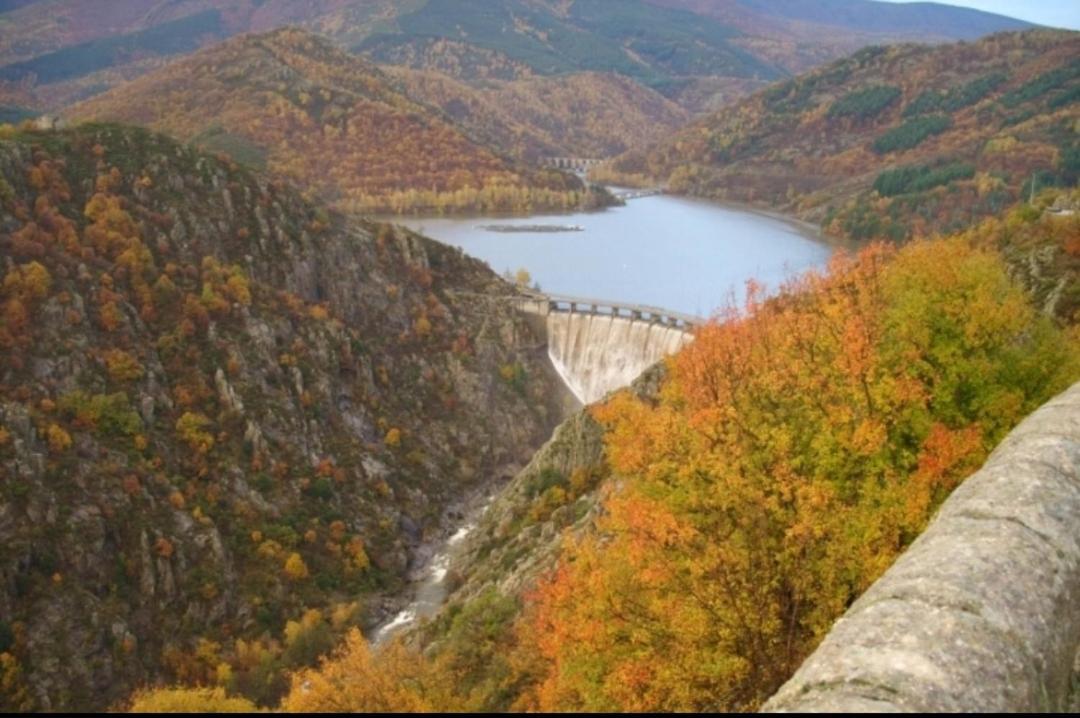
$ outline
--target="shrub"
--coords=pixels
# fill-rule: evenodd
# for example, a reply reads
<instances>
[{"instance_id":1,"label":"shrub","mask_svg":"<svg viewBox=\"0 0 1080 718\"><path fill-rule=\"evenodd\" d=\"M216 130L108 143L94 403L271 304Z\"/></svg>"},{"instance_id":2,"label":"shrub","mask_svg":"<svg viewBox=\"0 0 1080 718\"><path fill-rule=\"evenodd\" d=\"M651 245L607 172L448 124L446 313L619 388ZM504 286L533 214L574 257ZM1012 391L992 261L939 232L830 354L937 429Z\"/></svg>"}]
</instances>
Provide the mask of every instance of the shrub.
<instances>
[{"instance_id":1,"label":"shrub","mask_svg":"<svg viewBox=\"0 0 1080 718\"><path fill-rule=\"evenodd\" d=\"M15 642L15 635L9 623L0 619L0 653L6 652L14 646Z\"/></svg>"},{"instance_id":2,"label":"shrub","mask_svg":"<svg viewBox=\"0 0 1080 718\"><path fill-rule=\"evenodd\" d=\"M326 500L333 498L333 486L330 480L324 477L320 477L310 483L305 493L315 498Z\"/></svg>"},{"instance_id":3,"label":"shrub","mask_svg":"<svg viewBox=\"0 0 1080 718\"><path fill-rule=\"evenodd\" d=\"M309 577L309 569L299 553L294 552L289 555L284 564L283 568L286 575L291 581L299 581Z\"/></svg>"},{"instance_id":4,"label":"shrub","mask_svg":"<svg viewBox=\"0 0 1080 718\"><path fill-rule=\"evenodd\" d=\"M214 445L214 437L203 429L212 423L207 417L201 414L192 412L185 412L176 423L175 427L177 435L181 440L188 444L190 448L200 454L206 454Z\"/></svg>"},{"instance_id":5,"label":"shrub","mask_svg":"<svg viewBox=\"0 0 1080 718\"><path fill-rule=\"evenodd\" d=\"M527 375L524 366L516 362L515 363L502 365L499 370L501 377L508 385L520 394L524 394Z\"/></svg>"},{"instance_id":6,"label":"shrub","mask_svg":"<svg viewBox=\"0 0 1080 718\"><path fill-rule=\"evenodd\" d=\"M62 428L56 424L51 424L46 431L47 442L49 446L50 452L55 454L64 452L72 445L72 437Z\"/></svg>"},{"instance_id":7,"label":"shrub","mask_svg":"<svg viewBox=\"0 0 1080 718\"><path fill-rule=\"evenodd\" d=\"M131 408L126 394L122 392L106 395L90 395L82 391L78 390L60 397L57 404L62 414L87 428L95 429L105 434L133 436L139 433L142 427L142 421L138 414Z\"/></svg>"},{"instance_id":8,"label":"shrub","mask_svg":"<svg viewBox=\"0 0 1080 718\"><path fill-rule=\"evenodd\" d=\"M116 382L129 382L137 380L143 376L144 372L143 367L134 356L120 349L113 349L105 352L105 362L110 377Z\"/></svg>"},{"instance_id":9,"label":"shrub","mask_svg":"<svg viewBox=\"0 0 1080 718\"><path fill-rule=\"evenodd\" d=\"M228 697L223 688L169 688L137 693L129 710L134 713L249 713L258 711L257 706L245 698Z\"/></svg>"}]
</instances>

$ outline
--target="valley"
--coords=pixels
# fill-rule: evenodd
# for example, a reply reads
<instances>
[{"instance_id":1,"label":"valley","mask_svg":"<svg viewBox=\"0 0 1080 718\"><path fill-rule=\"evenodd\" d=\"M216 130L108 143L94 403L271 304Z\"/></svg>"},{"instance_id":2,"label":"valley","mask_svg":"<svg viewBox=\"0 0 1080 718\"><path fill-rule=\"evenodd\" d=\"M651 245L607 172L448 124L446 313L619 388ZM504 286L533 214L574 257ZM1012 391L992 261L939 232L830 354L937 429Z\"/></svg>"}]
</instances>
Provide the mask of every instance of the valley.
<instances>
[{"instance_id":1,"label":"valley","mask_svg":"<svg viewBox=\"0 0 1080 718\"><path fill-rule=\"evenodd\" d=\"M1080 413L1080 33L966 7L854 0L115 0L96 9L74 0L11 0L0 7L0 710L70 712L746 712L773 707L1028 711L1080 706L1080 543Z\"/></svg>"},{"instance_id":2,"label":"valley","mask_svg":"<svg viewBox=\"0 0 1080 718\"><path fill-rule=\"evenodd\" d=\"M912 44L870 48L792 80L779 83L728 108L702 117L669 139L650 148L628 152L592 173L596 181L661 185L676 193L739 202L785 211L819 224L832 236L860 241L883 236L895 241L958 230L981 218L995 215L1037 186L1073 186L1077 176L1076 102L1080 71L1080 40L1071 32L1033 31L1029 33L997 35L976 42L936 47Z\"/></svg>"}]
</instances>

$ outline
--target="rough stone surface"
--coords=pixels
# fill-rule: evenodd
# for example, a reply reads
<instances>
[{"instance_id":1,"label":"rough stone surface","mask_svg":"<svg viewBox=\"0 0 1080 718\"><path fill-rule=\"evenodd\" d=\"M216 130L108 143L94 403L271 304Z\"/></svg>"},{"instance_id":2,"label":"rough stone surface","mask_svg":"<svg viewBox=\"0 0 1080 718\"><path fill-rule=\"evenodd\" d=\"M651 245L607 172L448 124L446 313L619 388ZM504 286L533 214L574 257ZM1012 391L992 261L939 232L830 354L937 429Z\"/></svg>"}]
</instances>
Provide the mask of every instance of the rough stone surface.
<instances>
[{"instance_id":1,"label":"rough stone surface","mask_svg":"<svg viewBox=\"0 0 1080 718\"><path fill-rule=\"evenodd\" d=\"M1006 438L983 466L951 495L922 536L839 620L819 647L763 709L772 712L942 711L1053 711L1068 708L1080 633L1080 418L1080 382L1033 413Z\"/></svg>"}]
</instances>

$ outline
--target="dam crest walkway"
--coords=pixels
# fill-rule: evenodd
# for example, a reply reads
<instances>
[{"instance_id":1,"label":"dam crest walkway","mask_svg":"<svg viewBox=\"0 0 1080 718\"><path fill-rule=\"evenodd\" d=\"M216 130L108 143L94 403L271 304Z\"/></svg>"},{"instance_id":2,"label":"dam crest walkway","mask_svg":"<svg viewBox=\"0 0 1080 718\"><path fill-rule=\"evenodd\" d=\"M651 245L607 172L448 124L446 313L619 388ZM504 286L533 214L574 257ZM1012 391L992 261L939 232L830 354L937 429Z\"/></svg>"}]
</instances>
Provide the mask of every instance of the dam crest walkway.
<instances>
[{"instance_id":1,"label":"dam crest walkway","mask_svg":"<svg viewBox=\"0 0 1080 718\"><path fill-rule=\"evenodd\" d=\"M558 295L529 291L523 291L517 299L519 309L526 311L532 310L536 313L560 312L590 314L602 314L640 321L655 322L688 331L707 322L704 318L647 305L568 295Z\"/></svg>"}]
</instances>

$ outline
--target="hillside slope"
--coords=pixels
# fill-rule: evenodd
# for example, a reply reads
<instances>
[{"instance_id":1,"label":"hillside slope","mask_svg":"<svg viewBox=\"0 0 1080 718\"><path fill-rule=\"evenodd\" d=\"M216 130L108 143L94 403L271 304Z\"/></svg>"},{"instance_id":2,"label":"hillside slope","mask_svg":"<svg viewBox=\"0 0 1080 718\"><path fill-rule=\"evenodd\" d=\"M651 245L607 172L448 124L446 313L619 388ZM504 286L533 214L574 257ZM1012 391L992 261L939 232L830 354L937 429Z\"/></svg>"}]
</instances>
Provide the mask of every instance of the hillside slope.
<instances>
[{"instance_id":1,"label":"hillside slope","mask_svg":"<svg viewBox=\"0 0 1080 718\"><path fill-rule=\"evenodd\" d=\"M469 81L585 71L617 72L664 91L694 111L727 100L767 81L837 58L868 44L899 41L942 41L1025 27L1025 23L987 13L930 3L892 4L855 0L830 0L825 10L805 8L809 3L766 0L421 0L406 3L382 0L112 0L105 4L70 0L37 0L0 11L0 75L0 106L12 103L7 90L29 88L39 109L55 109L92 95L159 66L166 59L240 33L260 32L295 24L331 38L340 47L361 52L382 62L445 72ZM881 31L883 22L893 30Z\"/></svg>"},{"instance_id":2,"label":"hillside slope","mask_svg":"<svg viewBox=\"0 0 1080 718\"><path fill-rule=\"evenodd\" d=\"M903 42L936 43L972 39L998 32L1031 29L1030 23L969 8L930 2L908 3L893 3L870 0L816 0L812 2L794 0L647 0L659 6L687 10L723 23L739 30L743 35L734 42L750 52L779 66L793 74L804 72L816 66L852 53L865 46Z\"/></svg>"},{"instance_id":3,"label":"hillside slope","mask_svg":"<svg viewBox=\"0 0 1080 718\"><path fill-rule=\"evenodd\" d=\"M440 73L388 66L383 70L400 81L409 97L441 109L457 124L474 136L506 153L535 161L542 157L562 156L593 158L611 157L634 147L645 147L679 128L690 119L687 112L658 93L624 77L611 73L576 73L555 78L537 77L507 81L490 80L474 87Z\"/></svg>"},{"instance_id":4,"label":"hillside slope","mask_svg":"<svg viewBox=\"0 0 1080 718\"><path fill-rule=\"evenodd\" d=\"M281 695L286 669L310 663L350 625L371 626L392 610L418 546L439 533L458 501L523 465L560 417L560 387L506 298L513 290L481 263L408 231L348 219L307 203L285 187L141 129L89 124L71 131L18 133L0 138L0 625L0 709L92 710L104 708L140 684L183 681L221 684L264 703Z\"/></svg>"},{"instance_id":5,"label":"hillside slope","mask_svg":"<svg viewBox=\"0 0 1080 718\"><path fill-rule=\"evenodd\" d=\"M1029 206L950 238L871 247L833 259L828 269L791 281L775 297L752 296L746 306L700 328L694 342L634 385L568 419L492 504L449 568L450 583L459 587L442 613L412 636L414 653L398 645L371 649L355 632L318 671L301 671L281 707L293 711L385 711L401 707L448 711L753 711L789 677L843 611L915 540L948 494L970 474L1023 416L1080 377L1076 326L1062 331L1009 276L1012 258L986 249L1000 240L1012 251L1031 249L1030 240L1077 255L1075 240L1080 218L1042 213ZM204 698L188 691L186 706L203 706ZM1057 191L1055 202L1077 200Z\"/></svg>"},{"instance_id":6,"label":"hillside slope","mask_svg":"<svg viewBox=\"0 0 1080 718\"><path fill-rule=\"evenodd\" d=\"M895 239L964 227L977 217L995 214L1031 191L1032 176L1038 187L1054 184L1075 185L1080 167L1077 131L1080 80L1080 32L1030 31L996 36L975 42L931 47L910 45L865 49L844 60L761 91L733 107L708 116L652 148L622 156L596 176L618 181L665 182L672 191L719 199L754 203L822 222L829 233L859 240L880 237Z\"/></svg>"},{"instance_id":7,"label":"hillside slope","mask_svg":"<svg viewBox=\"0 0 1080 718\"><path fill-rule=\"evenodd\" d=\"M363 211L560 209L581 206L589 197L581 181L560 172L528 169L471 140L446 119L403 95L380 70L308 33L287 28L262 35L242 36L202 51L72 108L66 115L75 120L111 120L146 126L291 178L338 205Z\"/></svg>"},{"instance_id":8,"label":"hillside slope","mask_svg":"<svg viewBox=\"0 0 1080 718\"><path fill-rule=\"evenodd\" d=\"M582 70L617 72L654 87L663 87L680 78L703 75L772 79L780 76L780 71L730 42L739 32L718 22L683 11L657 7L641 0L592 0L588 2L549 3L542 0L503 0L495 4L486 0L431 0L402 10L391 26L377 28L354 48L377 59L399 53L401 47L427 43L430 37L465 41L472 45L498 52L543 74L560 74Z\"/></svg>"}]
</instances>

